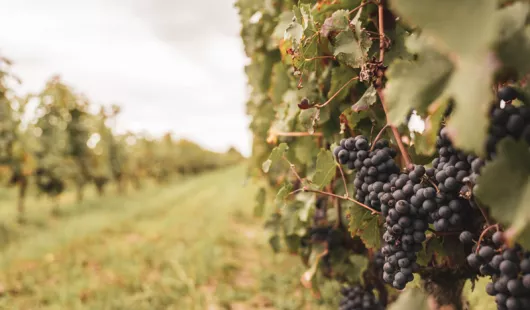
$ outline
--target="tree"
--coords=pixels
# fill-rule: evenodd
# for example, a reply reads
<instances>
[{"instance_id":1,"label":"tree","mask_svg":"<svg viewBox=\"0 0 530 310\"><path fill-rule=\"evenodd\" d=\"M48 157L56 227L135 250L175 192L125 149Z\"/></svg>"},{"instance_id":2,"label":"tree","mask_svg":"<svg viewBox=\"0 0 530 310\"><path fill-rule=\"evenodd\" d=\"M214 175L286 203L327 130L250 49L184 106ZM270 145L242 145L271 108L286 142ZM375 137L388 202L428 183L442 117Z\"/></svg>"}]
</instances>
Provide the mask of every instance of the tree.
<instances>
[{"instance_id":1,"label":"tree","mask_svg":"<svg viewBox=\"0 0 530 310\"><path fill-rule=\"evenodd\" d=\"M9 184L18 186L18 200L17 204L18 214L18 220L23 222L25 209L24 200L28 184L28 179L27 170L30 157L27 151L27 146L25 143L24 134L20 127L21 123L21 117L24 113L25 100L17 97L8 86L10 82L20 83L20 81L10 73L10 67L11 63L8 59L0 58L0 157L0 166L8 167L10 173Z\"/></svg>"}]
</instances>

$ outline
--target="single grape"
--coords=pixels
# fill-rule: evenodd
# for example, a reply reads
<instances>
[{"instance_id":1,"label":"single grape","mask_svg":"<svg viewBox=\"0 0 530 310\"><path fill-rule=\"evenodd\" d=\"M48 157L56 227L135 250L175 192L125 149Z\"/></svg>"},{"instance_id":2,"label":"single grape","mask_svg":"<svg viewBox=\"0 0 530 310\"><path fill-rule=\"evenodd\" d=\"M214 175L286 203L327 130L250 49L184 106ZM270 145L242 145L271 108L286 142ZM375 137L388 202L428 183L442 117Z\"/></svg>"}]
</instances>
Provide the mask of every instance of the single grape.
<instances>
[{"instance_id":1,"label":"single grape","mask_svg":"<svg viewBox=\"0 0 530 310\"><path fill-rule=\"evenodd\" d=\"M473 241L473 235L471 232L467 231L462 231L459 237L460 242L461 242L464 244L471 244Z\"/></svg>"},{"instance_id":2,"label":"single grape","mask_svg":"<svg viewBox=\"0 0 530 310\"><path fill-rule=\"evenodd\" d=\"M499 268L501 272L502 273L510 277L513 277L517 275L518 271L517 264L516 266L514 262L508 260L505 260L500 264Z\"/></svg>"},{"instance_id":3,"label":"single grape","mask_svg":"<svg viewBox=\"0 0 530 310\"><path fill-rule=\"evenodd\" d=\"M480 261L476 254L475 253L471 253L471 254L467 256L467 261L470 266L474 268L479 268L480 266Z\"/></svg>"},{"instance_id":4,"label":"single grape","mask_svg":"<svg viewBox=\"0 0 530 310\"><path fill-rule=\"evenodd\" d=\"M518 93L516 89L512 87L508 86L506 86L499 89L497 95L498 99L506 102L514 100L518 97Z\"/></svg>"},{"instance_id":5,"label":"single grape","mask_svg":"<svg viewBox=\"0 0 530 310\"><path fill-rule=\"evenodd\" d=\"M481 247L478 253L479 256L485 261L490 261L492 258L494 254L494 249L489 246L485 246Z\"/></svg>"}]
</instances>

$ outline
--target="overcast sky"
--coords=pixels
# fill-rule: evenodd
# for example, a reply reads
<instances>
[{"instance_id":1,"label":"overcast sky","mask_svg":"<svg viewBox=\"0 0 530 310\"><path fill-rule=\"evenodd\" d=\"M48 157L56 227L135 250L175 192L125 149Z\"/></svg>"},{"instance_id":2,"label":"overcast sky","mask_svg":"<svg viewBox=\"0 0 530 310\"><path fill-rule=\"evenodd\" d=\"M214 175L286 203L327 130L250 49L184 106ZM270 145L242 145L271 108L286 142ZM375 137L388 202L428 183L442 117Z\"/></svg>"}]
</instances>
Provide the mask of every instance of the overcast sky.
<instances>
[{"instance_id":1,"label":"overcast sky","mask_svg":"<svg viewBox=\"0 0 530 310\"><path fill-rule=\"evenodd\" d=\"M119 130L147 131L155 136L171 129L177 137L186 137L214 150L223 151L233 144L247 155L250 151L250 135L247 129L249 119L245 116L246 80L243 67L246 61L239 35L239 22L232 0L188 1L178 0L0 0L0 54L14 61L13 72L23 80L20 92L38 92L52 74L60 74L64 81L99 104L119 103L123 111L119 121Z\"/></svg>"}]
</instances>

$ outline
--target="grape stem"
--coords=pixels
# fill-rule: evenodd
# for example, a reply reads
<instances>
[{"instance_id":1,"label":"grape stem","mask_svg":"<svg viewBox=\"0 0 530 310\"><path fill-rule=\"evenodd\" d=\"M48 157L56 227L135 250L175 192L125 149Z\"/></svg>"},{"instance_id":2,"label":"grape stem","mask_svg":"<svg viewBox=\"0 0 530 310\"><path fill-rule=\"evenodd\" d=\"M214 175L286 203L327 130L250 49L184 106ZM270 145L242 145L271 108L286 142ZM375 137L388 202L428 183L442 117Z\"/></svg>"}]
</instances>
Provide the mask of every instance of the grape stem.
<instances>
[{"instance_id":1,"label":"grape stem","mask_svg":"<svg viewBox=\"0 0 530 310\"><path fill-rule=\"evenodd\" d=\"M322 136L322 133L320 132L311 133L307 132L283 132L271 130L270 133L272 135L279 136L296 137L315 136Z\"/></svg>"},{"instance_id":2,"label":"grape stem","mask_svg":"<svg viewBox=\"0 0 530 310\"><path fill-rule=\"evenodd\" d=\"M364 2L360 4L360 5L353 9L349 11L349 14L351 14L365 6L371 3L374 3L374 1L369 0L371 1Z\"/></svg>"},{"instance_id":3,"label":"grape stem","mask_svg":"<svg viewBox=\"0 0 530 310\"><path fill-rule=\"evenodd\" d=\"M491 225L485 228L481 234L477 243L477 246L475 252L477 254L480 248L480 245L485 235L490 229L495 228L496 228L498 232L499 228L499 225L497 224L493 224L495 225Z\"/></svg>"},{"instance_id":4,"label":"grape stem","mask_svg":"<svg viewBox=\"0 0 530 310\"><path fill-rule=\"evenodd\" d=\"M304 189L302 188L298 188L300 189L297 189L289 193L288 196L295 194L299 192L304 191Z\"/></svg>"},{"instance_id":5,"label":"grape stem","mask_svg":"<svg viewBox=\"0 0 530 310\"><path fill-rule=\"evenodd\" d=\"M304 61L311 61L319 59L335 59L335 56L314 56L316 57L306 58L305 57Z\"/></svg>"},{"instance_id":6,"label":"grape stem","mask_svg":"<svg viewBox=\"0 0 530 310\"><path fill-rule=\"evenodd\" d=\"M373 151L374 148L376 143L380 138L383 133L388 126L389 128L389 126L387 123L380 131L373 141L372 142L372 147L371 145L370 151Z\"/></svg>"},{"instance_id":7,"label":"grape stem","mask_svg":"<svg viewBox=\"0 0 530 310\"><path fill-rule=\"evenodd\" d=\"M328 105L341 91L353 81L359 79L359 77L357 76L355 76L348 81L334 94L324 103L322 104L318 104L313 107L320 109Z\"/></svg>"},{"instance_id":8,"label":"grape stem","mask_svg":"<svg viewBox=\"0 0 530 310\"><path fill-rule=\"evenodd\" d=\"M337 195L329 192L309 188L305 186L304 185L301 189L305 192L312 192L328 196L350 201L355 203L360 206L372 212L370 213L372 214L380 214L382 213L346 195L344 196ZM296 170L295 165L290 162L284 155L283 158L289 165L291 170L297 179L302 185L304 180L305 179L302 179ZM292 194L300 191L299 189L289 193ZM346 187L346 182L345 185Z\"/></svg>"},{"instance_id":9,"label":"grape stem","mask_svg":"<svg viewBox=\"0 0 530 310\"><path fill-rule=\"evenodd\" d=\"M436 189L437 193L441 192L440 191L436 184L428 177L426 178L429 183Z\"/></svg>"},{"instance_id":10,"label":"grape stem","mask_svg":"<svg viewBox=\"0 0 530 310\"><path fill-rule=\"evenodd\" d=\"M301 184L303 184L303 180L297 172L294 164L291 163L284 155L283 158L289 165L291 170L297 179Z\"/></svg>"},{"instance_id":11,"label":"grape stem","mask_svg":"<svg viewBox=\"0 0 530 310\"><path fill-rule=\"evenodd\" d=\"M380 40L379 48L380 50L379 61L382 65L384 62L385 48L385 44L384 40L385 36L384 29L384 8L382 0L380 0L377 5L378 5L378 24ZM401 137L396 127L392 125L390 125L392 132L397 144L403 159L406 167L411 166L411 160L409 155L402 142ZM383 90L381 88L382 84L378 86L377 92L380 100L387 119L387 124L391 124L388 114L388 110L385 103Z\"/></svg>"},{"instance_id":12,"label":"grape stem","mask_svg":"<svg viewBox=\"0 0 530 310\"><path fill-rule=\"evenodd\" d=\"M372 212L370 213L372 214L380 214L382 213L378 211L354 199L350 197L348 197L342 196L327 192L319 190L307 188L308 187L303 187L303 190L308 192L312 192L337 198L344 200L347 200L353 202L366 209Z\"/></svg>"}]
</instances>

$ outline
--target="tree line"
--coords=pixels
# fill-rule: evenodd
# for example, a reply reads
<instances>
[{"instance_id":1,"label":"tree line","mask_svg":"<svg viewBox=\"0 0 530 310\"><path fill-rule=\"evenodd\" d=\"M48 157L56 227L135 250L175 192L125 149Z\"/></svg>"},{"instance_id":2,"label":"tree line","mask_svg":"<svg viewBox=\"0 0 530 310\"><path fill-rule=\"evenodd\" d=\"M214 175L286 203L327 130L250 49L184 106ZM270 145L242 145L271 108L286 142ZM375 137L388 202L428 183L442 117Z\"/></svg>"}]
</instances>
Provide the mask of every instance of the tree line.
<instances>
[{"instance_id":1,"label":"tree line","mask_svg":"<svg viewBox=\"0 0 530 310\"><path fill-rule=\"evenodd\" d=\"M195 143L186 139L175 140L170 132L159 138L153 138L146 135L130 132L116 133L117 118L121 111L118 105L102 106L98 108L84 95L78 92L66 83L58 76L51 77L39 93L20 96L13 89L14 83L22 83L11 71L11 61L5 58L0 59L0 184L17 188L18 196L17 206L20 220L24 218L25 200L29 188L35 187L37 192L57 201L58 197L67 190L71 189L75 191L78 200L82 200L86 186L94 186L102 196L109 184L114 183L119 193L124 193L128 186L138 190L148 179L161 183L168 182L173 176L194 174L234 164L242 160L243 156L234 147L221 154L207 150Z\"/></svg>"}]
</instances>

